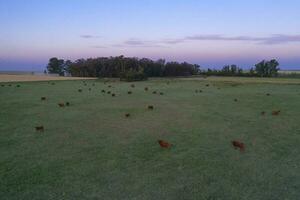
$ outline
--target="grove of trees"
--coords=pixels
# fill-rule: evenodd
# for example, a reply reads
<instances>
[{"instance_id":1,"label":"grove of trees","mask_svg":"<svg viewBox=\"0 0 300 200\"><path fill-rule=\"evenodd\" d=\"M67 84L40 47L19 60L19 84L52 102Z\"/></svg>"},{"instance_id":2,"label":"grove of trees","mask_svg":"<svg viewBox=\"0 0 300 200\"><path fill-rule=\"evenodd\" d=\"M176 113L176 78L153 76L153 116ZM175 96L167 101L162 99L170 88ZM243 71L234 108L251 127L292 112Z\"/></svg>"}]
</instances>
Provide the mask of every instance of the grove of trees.
<instances>
[{"instance_id":1,"label":"grove of trees","mask_svg":"<svg viewBox=\"0 0 300 200\"><path fill-rule=\"evenodd\" d=\"M60 76L64 76L66 63L63 59L59 59L55 57L49 59L49 62L47 66L48 73L53 74L59 74Z\"/></svg>"},{"instance_id":2,"label":"grove of trees","mask_svg":"<svg viewBox=\"0 0 300 200\"><path fill-rule=\"evenodd\" d=\"M273 59L269 61L264 60L255 65L255 68L250 68L250 70L245 71L241 68L235 65L228 65L224 66L221 70L211 69L207 68L209 70L200 72L200 73L205 75L226 76L238 76L257 77L273 77L278 75L279 67L278 69L279 64L277 60Z\"/></svg>"},{"instance_id":3,"label":"grove of trees","mask_svg":"<svg viewBox=\"0 0 300 200\"><path fill-rule=\"evenodd\" d=\"M267 77L276 76L278 72L279 68L278 69L279 64L277 60L273 59L269 61L266 61L264 60L259 63L255 65L255 70L259 76L263 77Z\"/></svg>"},{"instance_id":4,"label":"grove of trees","mask_svg":"<svg viewBox=\"0 0 300 200\"><path fill-rule=\"evenodd\" d=\"M208 70L200 73L207 75L226 76L245 76L246 71L245 73L242 69L243 68L241 68L236 65L228 65L224 66L221 70L212 69L208 68Z\"/></svg>"},{"instance_id":5,"label":"grove of trees","mask_svg":"<svg viewBox=\"0 0 300 200\"><path fill-rule=\"evenodd\" d=\"M229 76L248 76L269 77L277 75L279 68L278 69L279 64L275 59L268 61L264 60L255 65L255 68L251 68L250 71L245 71L236 65L226 65L220 70L213 69L201 70L200 72L200 66L196 64L192 64L185 62L181 63L177 62L167 62L163 59L153 60L146 58L141 59L134 57L117 56L115 57L103 57L83 59L79 59L73 62L69 60L58 59L57 57L50 58L47 68L48 73L55 73L64 76L66 73L72 76L83 77L129 77L127 76L136 77L154 77L183 76L200 75L198 74L206 75Z\"/></svg>"},{"instance_id":6,"label":"grove of trees","mask_svg":"<svg viewBox=\"0 0 300 200\"><path fill-rule=\"evenodd\" d=\"M154 61L150 59L146 58L138 59L140 58L130 57L118 56L116 57L103 57L83 59L79 59L74 62L69 61L65 61L61 59L55 58L51 58L47 67L48 73L57 73L62 75L66 72L73 76L86 77L118 77L122 74L129 71L134 72L142 72L148 77L176 76L189 76L198 74L200 66L195 64L190 64L186 62L181 63L175 62L165 62L165 60L161 59Z\"/></svg>"}]
</instances>

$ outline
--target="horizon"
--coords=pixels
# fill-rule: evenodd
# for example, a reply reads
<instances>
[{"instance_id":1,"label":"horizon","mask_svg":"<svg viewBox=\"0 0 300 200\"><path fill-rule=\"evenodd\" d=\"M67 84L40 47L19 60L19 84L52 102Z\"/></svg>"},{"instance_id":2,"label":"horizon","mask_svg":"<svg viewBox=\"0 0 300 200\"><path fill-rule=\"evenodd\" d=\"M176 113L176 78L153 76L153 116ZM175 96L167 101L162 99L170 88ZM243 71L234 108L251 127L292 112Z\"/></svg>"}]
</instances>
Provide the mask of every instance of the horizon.
<instances>
[{"instance_id":1,"label":"horizon","mask_svg":"<svg viewBox=\"0 0 300 200\"><path fill-rule=\"evenodd\" d=\"M0 32L0 71L44 71L50 57L74 60L81 58L117 56L122 55L129 57L149 58L155 60L161 58L171 61L186 62L200 65L202 69L211 68L219 69L228 64L235 64L245 69L249 69L262 60L276 59L279 61L281 70L300 70L300 31L299 14L300 2L295 0L264 1L254 0L249 2L234 0L225 1L217 0L202 2L191 0L184 1L174 0L158 1L160 0L144 1L130 0L125 2L120 0L104 0L100 2L95 0L82 1L78 0L67 0L62 2L58 0L48 1L28 0L30 1L13 0L0 3L0 22L5 29Z\"/></svg>"}]
</instances>

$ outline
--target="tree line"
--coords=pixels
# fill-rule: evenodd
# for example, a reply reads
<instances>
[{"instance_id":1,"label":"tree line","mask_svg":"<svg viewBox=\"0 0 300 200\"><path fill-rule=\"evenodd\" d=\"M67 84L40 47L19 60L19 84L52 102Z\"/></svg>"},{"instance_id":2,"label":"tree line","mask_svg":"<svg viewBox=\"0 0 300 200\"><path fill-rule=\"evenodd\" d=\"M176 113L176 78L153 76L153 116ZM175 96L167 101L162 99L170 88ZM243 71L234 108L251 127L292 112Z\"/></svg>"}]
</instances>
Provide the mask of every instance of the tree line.
<instances>
[{"instance_id":1,"label":"tree line","mask_svg":"<svg viewBox=\"0 0 300 200\"><path fill-rule=\"evenodd\" d=\"M244 70L236 65L228 65L224 66L221 70L211 69L209 68L205 71L201 71L200 74L208 75L208 76L212 75L217 76L238 76L257 77L274 77L278 75L279 68L279 64L277 60L273 59L269 61L264 60L256 64L255 66L250 68L250 70Z\"/></svg>"},{"instance_id":2,"label":"tree line","mask_svg":"<svg viewBox=\"0 0 300 200\"><path fill-rule=\"evenodd\" d=\"M269 77L277 75L279 68L278 69L279 64L275 59L268 61L263 60L248 71L245 71L236 65L226 65L220 70L213 69L201 70L199 64L192 64L185 62L180 63L178 62L167 62L163 59L153 60L146 58L141 59L134 57L117 56L115 57L103 57L83 59L79 59L73 62L69 60L58 59L57 57L50 58L47 67L48 73L55 73L63 76L67 74L78 77L121 77L127 74L136 74L143 75L146 77L167 77L200 75L239 76L254 76Z\"/></svg>"}]
</instances>

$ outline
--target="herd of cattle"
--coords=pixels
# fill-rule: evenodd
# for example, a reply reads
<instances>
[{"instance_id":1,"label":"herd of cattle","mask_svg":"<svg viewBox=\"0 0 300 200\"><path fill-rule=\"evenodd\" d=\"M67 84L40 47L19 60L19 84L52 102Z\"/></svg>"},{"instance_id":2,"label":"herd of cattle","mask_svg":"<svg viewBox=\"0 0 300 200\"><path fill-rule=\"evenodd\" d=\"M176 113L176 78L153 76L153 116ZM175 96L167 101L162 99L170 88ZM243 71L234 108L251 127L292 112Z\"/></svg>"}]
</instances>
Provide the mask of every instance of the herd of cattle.
<instances>
[{"instance_id":1,"label":"herd of cattle","mask_svg":"<svg viewBox=\"0 0 300 200\"><path fill-rule=\"evenodd\" d=\"M232 140L231 143L234 148L235 149L239 149L241 153L245 151L245 145L243 142L236 140ZM172 144L164 140L159 139L157 141L161 148L163 148L168 149L172 147ZM115 98L116 94L109 90L110 89L106 90L102 89L101 92L104 93L108 94ZM59 102L57 105L62 108L66 106L71 106L70 102ZM40 125L35 127L35 130L39 132L44 132L45 130L44 126ZM270 113L274 116L275 116L279 115L281 111L279 110L275 110ZM165 95L164 94L163 92L159 92L154 90L152 93L153 94ZM152 105L148 105L147 108L149 110L154 110L154 106ZM130 113L125 113L125 118L129 118L131 116ZM46 101L47 97L44 96L39 99L42 101ZM204 91L200 90L195 90L195 93L201 93ZM133 93L130 89L127 93L129 96ZM131 88L135 88L135 84L131 84L130 86ZM146 87L143 89L147 92L150 88ZM265 115L266 113L267 112L263 111L262 110L261 115ZM87 86L87 84L84 80L82 85ZM55 83L53 82L48 82L48 84L55 85ZM112 88L112 85L107 85L107 88ZM17 83L16 87L21 87L21 85ZM78 92L82 92L83 90L78 88ZM234 100L236 103L238 100L236 97ZM13 85L9 84L7 86L11 87ZM204 86L209 87L209 83ZM265 95L270 96L270 92ZM5 87L4 83L0 86ZM87 89L90 91L93 89L89 88ZM93 83L92 86L95 86L95 83ZM108 84L105 81L104 84ZM169 82L166 83L169 84Z\"/></svg>"}]
</instances>

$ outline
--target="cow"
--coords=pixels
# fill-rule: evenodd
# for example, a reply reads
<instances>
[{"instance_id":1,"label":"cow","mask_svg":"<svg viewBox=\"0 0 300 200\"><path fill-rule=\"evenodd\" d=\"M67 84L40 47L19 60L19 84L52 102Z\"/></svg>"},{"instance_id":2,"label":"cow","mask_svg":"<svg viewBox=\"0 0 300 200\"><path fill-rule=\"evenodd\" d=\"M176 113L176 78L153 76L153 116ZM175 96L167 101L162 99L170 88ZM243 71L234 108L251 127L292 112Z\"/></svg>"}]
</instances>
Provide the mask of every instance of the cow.
<instances>
[{"instance_id":1,"label":"cow","mask_svg":"<svg viewBox=\"0 0 300 200\"><path fill-rule=\"evenodd\" d=\"M158 140L158 142L161 148L169 148L173 145L171 144L166 141L162 140Z\"/></svg>"},{"instance_id":2,"label":"cow","mask_svg":"<svg viewBox=\"0 0 300 200\"><path fill-rule=\"evenodd\" d=\"M150 105L148 105L148 109L151 110L155 109L154 108L154 106Z\"/></svg>"},{"instance_id":3,"label":"cow","mask_svg":"<svg viewBox=\"0 0 300 200\"><path fill-rule=\"evenodd\" d=\"M245 144L239 141L235 140L234 140L230 142L232 143L232 144L235 149L240 149L241 152L244 152L245 148Z\"/></svg>"},{"instance_id":4,"label":"cow","mask_svg":"<svg viewBox=\"0 0 300 200\"><path fill-rule=\"evenodd\" d=\"M58 106L61 107L65 107L65 104L63 103L58 103Z\"/></svg>"},{"instance_id":5,"label":"cow","mask_svg":"<svg viewBox=\"0 0 300 200\"><path fill-rule=\"evenodd\" d=\"M275 116L279 115L281 111L279 110L275 110L277 111L272 111L272 115Z\"/></svg>"},{"instance_id":6,"label":"cow","mask_svg":"<svg viewBox=\"0 0 300 200\"><path fill-rule=\"evenodd\" d=\"M37 131L43 132L44 131L44 127L42 126L36 126L35 129Z\"/></svg>"}]
</instances>

